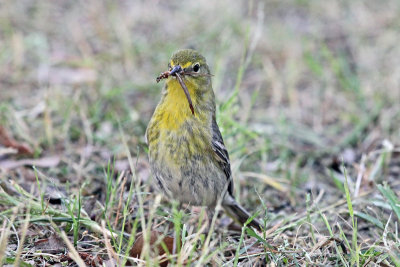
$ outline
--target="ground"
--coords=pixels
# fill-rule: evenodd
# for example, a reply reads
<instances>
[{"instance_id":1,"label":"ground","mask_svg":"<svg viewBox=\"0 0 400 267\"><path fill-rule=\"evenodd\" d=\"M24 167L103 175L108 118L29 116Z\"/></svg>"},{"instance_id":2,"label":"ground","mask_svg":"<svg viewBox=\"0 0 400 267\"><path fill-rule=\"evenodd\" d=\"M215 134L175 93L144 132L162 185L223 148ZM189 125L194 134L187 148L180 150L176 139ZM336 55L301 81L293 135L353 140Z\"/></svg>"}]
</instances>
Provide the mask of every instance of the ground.
<instances>
[{"instance_id":1,"label":"ground","mask_svg":"<svg viewBox=\"0 0 400 267\"><path fill-rule=\"evenodd\" d=\"M400 61L400 2L395 0L379 1L227 1L27 1L8 1L0 3L0 261L4 264L24 266L93 266L156 265L160 264L210 266L400 266L400 199ZM195 48L205 56L213 74L212 80L217 102L217 119L231 158L236 200L265 222L265 232L259 232L237 225L221 211L214 213L215 224L209 225L203 209L179 205L158 195L150 173L144 134L147 124L160 97L162 82L158 85L154 79L166 69L170 55L180 48Z\"/></svg>"}]
</instances>

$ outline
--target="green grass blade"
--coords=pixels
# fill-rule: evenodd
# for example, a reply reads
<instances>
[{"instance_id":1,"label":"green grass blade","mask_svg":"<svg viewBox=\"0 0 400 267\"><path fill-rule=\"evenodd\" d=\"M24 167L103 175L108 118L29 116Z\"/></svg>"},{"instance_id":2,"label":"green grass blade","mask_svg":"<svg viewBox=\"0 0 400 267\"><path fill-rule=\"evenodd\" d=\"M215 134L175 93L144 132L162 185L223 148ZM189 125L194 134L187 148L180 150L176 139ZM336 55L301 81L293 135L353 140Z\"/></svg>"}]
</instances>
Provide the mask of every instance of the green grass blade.
<instances>
[{"instance_id":1,"label":"green grass blade","mask_svg":"<svg viewBox=\"0 0 400 267\"><path fill-rule=\"evenodd\" d=\"M400 223L400 200L396 195L392 189L385 183L382 187L382 185L379 185L377 186L382 195L387 199L392 209L395 213Z\"/></svg>"}]
</instances>

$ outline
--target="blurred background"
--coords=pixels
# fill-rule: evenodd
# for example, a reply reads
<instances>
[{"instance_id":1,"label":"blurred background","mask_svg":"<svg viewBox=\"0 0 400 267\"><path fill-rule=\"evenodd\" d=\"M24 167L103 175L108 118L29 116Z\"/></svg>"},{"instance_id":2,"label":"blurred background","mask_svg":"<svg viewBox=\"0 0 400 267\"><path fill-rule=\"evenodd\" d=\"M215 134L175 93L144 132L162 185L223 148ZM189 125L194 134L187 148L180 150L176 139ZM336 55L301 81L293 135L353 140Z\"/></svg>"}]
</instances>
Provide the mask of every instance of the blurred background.
<instances>
[{"instance_id":1,"label":"blurred background","mask_svg":"<svg viewBox=\"0 0 400 267\"><path fill-rule=\"evenodd\" d=\"M114 159L117 172L128 169L127 155L122 141L121 132L125 135L130 151L137 161L138 176L148 186L150 175L143 135L148 122L159 100L162 86L154 81L160 72L166 71L169 58L174 51L184 48L196 48L205 56L213 74L213 87L216 94L219 124L231 157L236 186L235 194L246 207L261 207L261 199L274 214L292 214L304 210L306 194L318 199L322 205L334 203L343 198L342 162L348 169L350 193L355 197L365 192L376 191L375 184L385 181L398 187L395 181L400 172L400 44L400 2L395 0L375 1L307 1L303 0L291 1L144 1L15 1L8 0L0 2L0 123L12 137L32 149L29 158L37 160L35 165L59 187L67 183L73 189L85 183L91 185L85 194L104 199L104 170L110 159ZM2 157L3 176L27 184L35 180L32 170L17 162L24 156L5 153Z\"/></svg>"}]
</instances>

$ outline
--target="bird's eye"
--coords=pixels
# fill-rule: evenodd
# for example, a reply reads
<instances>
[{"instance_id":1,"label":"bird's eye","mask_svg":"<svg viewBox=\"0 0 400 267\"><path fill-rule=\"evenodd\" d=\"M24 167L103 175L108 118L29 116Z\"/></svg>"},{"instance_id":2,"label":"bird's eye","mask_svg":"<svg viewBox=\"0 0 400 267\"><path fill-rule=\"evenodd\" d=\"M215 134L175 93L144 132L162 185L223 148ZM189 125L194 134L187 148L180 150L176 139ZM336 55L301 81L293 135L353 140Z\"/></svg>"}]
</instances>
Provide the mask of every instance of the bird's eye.
<instances>
[{"instance_id":1,"label":"bird's eye","mask_svg":"<svg viewBox=\"0 0 400 267\"><path fill-rule=\"evenodd\" d=\"M196 63L193 67L193 71L197 73L198 71L199 73L200 68L200 64L198 63Z\"/></svg>"}]
</instances>

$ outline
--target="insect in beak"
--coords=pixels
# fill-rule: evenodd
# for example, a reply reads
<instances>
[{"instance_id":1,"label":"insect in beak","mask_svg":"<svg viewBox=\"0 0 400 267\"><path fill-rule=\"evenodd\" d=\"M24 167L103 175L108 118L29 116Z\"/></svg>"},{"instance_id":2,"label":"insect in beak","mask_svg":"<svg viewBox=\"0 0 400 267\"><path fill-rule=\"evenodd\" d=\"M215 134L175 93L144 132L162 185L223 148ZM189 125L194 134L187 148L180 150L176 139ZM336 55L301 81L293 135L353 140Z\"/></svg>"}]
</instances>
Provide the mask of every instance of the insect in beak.
<instances>
[{"instance_id":1,"label":"insect in beak","mask_svg":"<svg viewBox=\"0 0 400 267\"><path fill-rule=\"evenodd\" d=\"M164 79L169 78L167 77L172 76L176 77L182 88L185 94L189 104L190 109L193 115L194 115L194 110L191 98L187 87L183 81L181 75L185 75L185 74L180 65L177 65L173 67L171 71L167 71L160 74L156 79L157 83L161 80Z\"/></svg>"}]
</instances>

